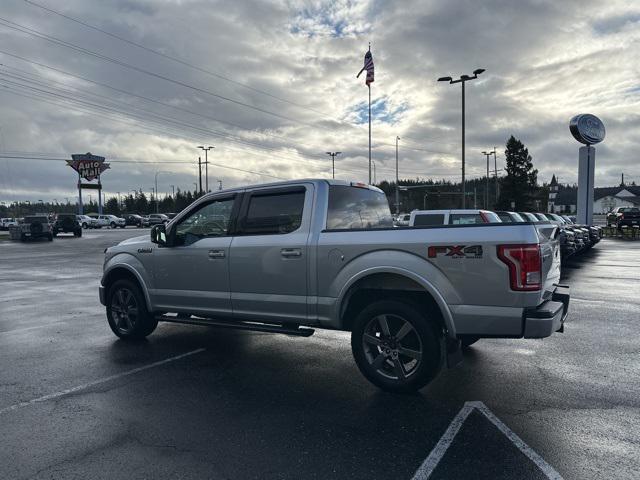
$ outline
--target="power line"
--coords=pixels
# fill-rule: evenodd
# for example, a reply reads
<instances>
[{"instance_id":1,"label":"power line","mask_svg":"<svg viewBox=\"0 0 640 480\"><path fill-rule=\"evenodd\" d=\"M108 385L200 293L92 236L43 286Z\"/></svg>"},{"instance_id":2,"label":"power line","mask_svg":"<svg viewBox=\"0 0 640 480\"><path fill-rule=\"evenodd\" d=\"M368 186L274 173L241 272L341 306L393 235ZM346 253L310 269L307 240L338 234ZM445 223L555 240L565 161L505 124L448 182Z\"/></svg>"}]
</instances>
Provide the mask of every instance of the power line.
<instances>
[{"instance_id":1,"label":"power line","mask_svg":"<svg viewBox=\"0 0 640 480\"><path fill-rule=\"evenodd\" d=\"M93 51L36 30L0 17L0 25L35 37L49 42L120 66L164 81L175 84L194 91L201 93L247 108L288 121L316 128L330 129L321 125L315 125L248 104L210 91L158 73L138 67L114 58Z\"/></svg>"},{"instance_id":2,"label":"power line","mask_svg":"<svg viewBox=\"0 0 640 480\"><path fill-rule=\"evenodd\" d=\"M302 108L331 119L331 117L323 112L316 110L312 108L280 97L268 92L256 88L223 75L203 68L180 59L153 49L110 32L83 21L37 3L30 0L23 0L24 2L53 14L57 15L71 21L104 34L112 38L116 39L144 50L155 55L165 58L203 73L207 74L269 97L273 98L279 101L293 105L297 107Z\"/></svg>"}]
</instances>

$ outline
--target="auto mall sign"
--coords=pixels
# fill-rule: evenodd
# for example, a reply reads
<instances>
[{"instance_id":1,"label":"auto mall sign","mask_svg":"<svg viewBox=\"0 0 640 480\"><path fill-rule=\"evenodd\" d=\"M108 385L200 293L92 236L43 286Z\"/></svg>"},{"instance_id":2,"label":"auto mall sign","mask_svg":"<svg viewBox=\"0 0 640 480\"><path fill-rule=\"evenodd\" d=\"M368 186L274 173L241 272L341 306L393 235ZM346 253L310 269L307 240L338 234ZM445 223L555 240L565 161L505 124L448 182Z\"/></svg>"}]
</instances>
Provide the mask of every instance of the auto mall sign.
<instances>
[{"instance_id":1,"label":"auto mall sign","mask_svg":"<svg viewBox=\"0 0 640 480\"><path fill-rule=\"evenodd\" d=\"M84 154L72 154L72 160L67 160L67 164L72 168L78 172L80 177L90 181L100 177L100 174L110 167L109 163L105 163L105 157L97 156L90 153Z\"/></svg>"}]
</instances>

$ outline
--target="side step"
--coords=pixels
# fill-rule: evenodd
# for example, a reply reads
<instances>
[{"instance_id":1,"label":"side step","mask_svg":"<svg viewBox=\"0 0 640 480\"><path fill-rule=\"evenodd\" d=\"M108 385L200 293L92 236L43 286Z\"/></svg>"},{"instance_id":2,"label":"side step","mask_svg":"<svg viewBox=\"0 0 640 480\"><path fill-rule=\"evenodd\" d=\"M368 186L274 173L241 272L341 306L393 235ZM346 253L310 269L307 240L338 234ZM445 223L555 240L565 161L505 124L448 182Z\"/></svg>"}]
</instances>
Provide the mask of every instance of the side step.
<instances>
[{"instance_id":1,"label":"side step","mask_svg":"<svg viewBox=\"0 0 640 480\"><path fill-rule=\"evenodd\" d=\"M166 315L155 315L157 321L185 324L223 328L264 332L273 333L277 333L295 336L308 337L315 333L314 329L302 327L293 327L277 324L272 324L243 321L231 321L190 316L191 317L182 317Z\"/></svg>"}]
</instances>

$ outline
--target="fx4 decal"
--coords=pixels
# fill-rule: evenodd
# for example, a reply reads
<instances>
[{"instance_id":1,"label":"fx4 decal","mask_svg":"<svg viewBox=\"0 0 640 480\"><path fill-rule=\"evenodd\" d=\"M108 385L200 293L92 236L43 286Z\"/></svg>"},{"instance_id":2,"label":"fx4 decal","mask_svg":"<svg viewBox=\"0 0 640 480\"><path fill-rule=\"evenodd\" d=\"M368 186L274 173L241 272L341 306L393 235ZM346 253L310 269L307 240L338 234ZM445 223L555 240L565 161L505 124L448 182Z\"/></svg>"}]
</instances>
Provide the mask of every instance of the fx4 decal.
<instances>
[{"instance_id":1,"label":"fx4 decal","mask_svg":"<svg viewBox=\"0 0 640 480\"><path fill-rule=\"evenodd\" d=\"M428 246L428 258L436 258L439 256L444 256L454 258L469 258L473 259L482 258L483 254L483 250L481 245L474 245L470 246L460 245L455 246Z\"/></svg>"},{"instance_id":2,"label":"fx4 decal","mask_svg":"<svg viewBox=\"0 0 640 480\"><path fill-rule=\"evenodd\" d=\"M152 248L140 248L136 251L141 254L146 253L152 253Z\"/></svg>"}]
</instances>

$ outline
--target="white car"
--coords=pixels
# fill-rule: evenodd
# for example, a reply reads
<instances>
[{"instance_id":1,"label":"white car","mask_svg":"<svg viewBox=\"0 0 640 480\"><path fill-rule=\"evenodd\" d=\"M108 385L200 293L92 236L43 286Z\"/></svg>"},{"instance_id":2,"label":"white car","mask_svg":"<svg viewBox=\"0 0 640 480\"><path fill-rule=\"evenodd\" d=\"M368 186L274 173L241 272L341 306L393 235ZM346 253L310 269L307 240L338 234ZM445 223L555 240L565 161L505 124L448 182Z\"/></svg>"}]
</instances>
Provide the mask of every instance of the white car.
<instances>
[{"instance_id":1,"label":"white car","mask_svg":"<svg viewBox=\"0 0 640 480\"><path fill-rule=\"evenodd\" d=\"M115 228L119 227L124 229L126 225L126 219L118 217L114 215L99 215L98 218L99 226L108 226L111 228Z\"/></svg>"},{"instance_id":2,"label":"white car","mask_svg":"<svg viewBox=\"0 0 640 480\"><path fill-rule=\"evenodd\" d=\"M120 218L114 215L96 215L94 214L89 217L96 219L96 228L100 228L105 227L115 228L119 227L124 229L126 225L126 221L124 218Z\"/></svg>"},{"instance_id":3,"label":"white car","mask_svg":"<svg viewBox=\"0 0 640 480\"><path fill-rule=\"evenodd\" d=\"M9 229L10 226L14 226L19 224L18 223L17 219L13 218L1 218L0 221L0 229L5 230Z\"/></svg>"},{"instance_id":4,"label":"white car","mask_svg":"<svg viewBox=\"0 0 640 480\"><path fill-rule=\"evenodd\" d=\"M477 209L452 209L450 210L414 210L410 216L409 226L416 226L451 225L468 224L502 223L501 219L493 212L487 210Z\"/></svg>"},{"instance_id":5,"label":"white car","mask_svg":"<svg viewBox=\"0 0 640 480\"><path fill-rule=\"evenodd\" d=\"M76 215L76 217L83 229L92 228L96 228L97 226L97 222L96 218L85 215Z\"/></svg>"},{"instance_id":6,"label":"white car","mask_svg":"<svg viewBox=\"0 0 640 480\"><path fill-rule=\"evenodd\" d=\"M411 215L409 214L399 214L395 221L395 225L398 226L408 226L410 225L410 221Z\"/></svg>"}]
</instances>

